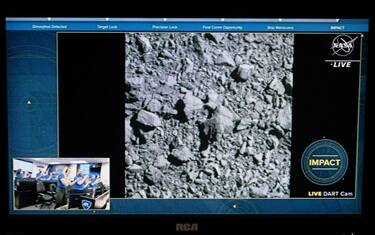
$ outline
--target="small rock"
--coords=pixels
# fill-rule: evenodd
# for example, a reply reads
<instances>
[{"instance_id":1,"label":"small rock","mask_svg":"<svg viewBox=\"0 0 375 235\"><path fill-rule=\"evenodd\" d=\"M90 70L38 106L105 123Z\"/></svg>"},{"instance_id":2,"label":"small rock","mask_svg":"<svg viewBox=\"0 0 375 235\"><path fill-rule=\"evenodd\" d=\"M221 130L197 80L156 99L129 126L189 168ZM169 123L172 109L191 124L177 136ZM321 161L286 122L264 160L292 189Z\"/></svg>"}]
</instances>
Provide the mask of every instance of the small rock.
<instances>
[{"instance_id":1,"label":"small rock","mask_svg":"<svg viewBox=\"0 0 375 235\"><path fill-rule=\"evenodd\" d=\"M164 114L166 116L172 116L177 114L177 111L171 107L169 106L171 105L165 104L162 108L162 112L161 110L162 114Z\"/></svg>"},{"instance_id":2,"label":"small rock","mask_svg":"<svg viewBox=\"0 0 375 235\"><path fill-rule=\"evenodd\" d=\"M139 46L139 48L142 53L146 53L152 50L152 47L149 41L145 36L141 35L137 37L137 42Z\"/></svg>"},{"instance_id":3,"label":"small rock","mask_svg":"<svg viewBox=\"0 0 375 235\"><path fill-rule=\"evenodd\" d=\"M148 111L156 113L160 112L162 108L162 105L160 101L156 99L152 99L147 105L146 108Z\"/></svg>"},{"instance_id":4,"label":"small rock","mask_svg":"<svg viewBox=\"0 0 375 235\"><path fill-rule=\"evenodd\" d=\"M215 60L215 64L218 65L230 66L234 67L235 66L235 62L231 56L226 52L223 52L217 56Z\"/></svg>"},{"instance_id":5,"label":"small rock","mask_svg":"<svg viewBox=\"0 0 375 235\"><path fill-rule=\"evenodd\" d=\"M235 63L238 65L243 63L243 60L241 56L240 55L236 55L234 61L235 59Z\"/></svg>"},{"instance_id":6,"label":"small rock","mask_svg":"<svg viewBox=\"0 0 375 235\"><path fill-rule=\"evenodd\" d=\"M165 167L169 165L169 162L164 156L160 155L158 156L157 157L154 163L154 166L161 168Z\"/></svg>"},{"instance_id":7,"label":"small rock","mask_svg":"<svg viewBox=\"0 0 375 235\"><path fill-rule=\"evenodd\" d=\"M221 166L225 167L226 165L227 167L227 161L223 159L221 160L220 161Z\"/></svg>"},{"instance_id":8,"label":"small rock","mask_svg":"<svg viewBox=\"0 0 375 235\"><path fill-rule=\"evenodd\" d=\"M292 120L291 106L288 104L284 106L284 108L279 111L277 119L281 127L285 130L291 130L292 126L292 123L291 118Z\"/></svg>"},{"instance_id":9,"label":"small rock","mask_svg":"<svg viewBox=\"0 0 375 235\"><path fill-rule=\"evenodd\" d=\"M236 127L236 131L239 131L244 130L250 127L252 123L252 120L251 119L243 118L245 119L241 119L237 125Z\"/></svg>"},{"instance_id":10,"label":"small rock","mask_svg":"<svg viewBox=\"0 0 375 235\"><path fill-rule=\"evenodd\" d=\"M269 191L269 187L266 185L262 187L257 187L251 186L249 187L251 192L251 194L252 194L257 197L267 197L268 191Z\"/></svg>"},{"instance_id":11,"label":"small rock","mask_svg":"<svg viewBox=\"0 0 375 235\"><path fill-rule=\"evenodd\" d=\"M147 198L147 194L146 194L145 190L140 190L141 191L138 191L139 196L140 194L140 198Z\"/></svg>"},{"instance_id":12,"label":"small rock","mask_svg":"<svg viewBox=\"0 0 375 235\"><path fill-rule=\"evenodd\" d=\"M177 84L176 78L173 76L167 76L166 81L166 85L169 86L173 86Z\"/></svg>"},{"instance_id":13,"label":"small rock","mask_svg":"<svg viewBox=\"0 0 375 235\"><path fill-rule=\"evenodd\" d=\"M228 79L227 78L226 76L222 75L220 76L218 77L220 78L218 78L222 86L223 85L224 85Z\"/></svg>"},{"instance_id":14,"label":"small rock","mask_svg":"<svg viewBox=\"0 0 375 235\"><path fill-rule=\"evenodd\" d=\"M126 118L125 121L125 143L131 143L131 141L135 141L135 137L133 131L133 130L130 124L130 118Z\"/></svg>"},{"instance_id":15,"label":"small rock","mask_svg":"<svg viewBox=\"0 0 375 235\"><path fill-rule=\"evenodd\" d=\"M168 51L164 49L160 54L160 56L165 58L172 59L173 59L173 55Z\"/></svg>"},{"instance_id":16,"label":"small rock","mask_svg":"<svg viewBox=\"0 0 375 235\"><path fill-rule=\"evenodd\" d=\"M185 146L180 146L176 149L173 149L172 154L171 154L175 160L176 160L181 163L186 162L193 158L193 156L189 148Z\"/></svg>"},{"instance_id":17,"label":"small rock","mask_svg":"<svg viewBox=\"0 0 375 235\"><path fill-rule=\"evenodd\" d=\"M252 76L252 72L253 68L251 65L247 64L242 64L238 66L234 73L234 78L238 80L239 81L245 81L249 80Z\"/></svg>"},{"instance_id":18,"label":"small rock","mask_svg":"<svg viewBox=\"0 0 375 235\"><path fill-rule=\"evenodd\" d=\"M184 111L185 115L189 118L194 111L202 109L204 104L201 99L198 98L192 95L191 92L189 92L184 96L183 100L184 106L185 104Z\"/></svg>"},{"instance_id":19,"label":"small rock","mask_svg":"<svg viewBox=\"0 0 375 235\"><path fill-rule=\"evenodd\" d=\"M263 161L263 154L261 153L257 153L253 155L254 159L257 161L258 165L262 165L261 164Z\"/></svg>"},{"instance_id":20,"label":"small rock","mask_svg":"<svg viewBox=\"0 0 375 235\"><path fill-rule=\"evenodd\" d=\"M145 81L144 77L133 76L131 77L127 77L125 80L125 85L129 87L131 89L136 89L140 88L144 85Z\"/></svg>"},{"instance_id":21,"label":"small rock","mask_svg":"<svg viewBox=\"0 0 375 235\"><path fill-rule=\"evenodd\" d=\"M219 96L216 92L211 89L210 89L207 94L207 98L208 102L206 105L212 109L215 109L217 106L219 102Z\"/></svg>"},{"instance_id":22,"label":"small rock","mask_svg":"<svg viewBox=\"0 0 375 235\"><path fill-rule=\"evenodd\" d=\"M134 173L143 171L143 168L140 166L136 164L134 164L132 165L127 168L125 168L131 172L135 172Z\"/></svg>"},{"instance_id":23,"label":"small rock","mask_svg":"<svg viewBox=\"0 0 375 235\"><path fill-rule=\"evenodd\" d=\"M274 137L276 136L271 136L270 138L272 141L272 146L274 149L278 148L279 144L279 142L278 138Z\"/></svg>"},{"instance_id":24,"label":"small rock","mask_svg":"<svg viewBox=\"0 0 375 235\"><path fill-rule=\"evenodd\" d=\"M246 35L244 38L245 41L250 43L254 41L255 40L254 36L250 34L251 35Z\"/></svg>"},{"instance_id":25,"label":"small rock","mask_svg":"<svg viewBox=\"0 0 375 235\"><path fill-rule=\"evenodd\" d=\"M194 171L189 171L187 174L190 180L194 181L198 176L199 173Z\"/></svg>"},{"instance_id":26,"label":"small rock","mask_svg":"<svg viewBox=\"0 0 375 235\"><path fill-rule=\"evenodd\" d=\"M130 155L128 154L126 154L125 157L125 165L127 166L131 166L133 163L133 161Z\"/></svg>"},{"instance_id":27,"label":"small rock","mask_svg":"<svg viewBox=\"0 0 375 235\"><path fill-rule=\"evenodd\" d=\"M286 92L287 95L292 96L293 82L293 75L291 74L287 76L286 75L282 81L284 85Z\"/></svg>"},{"instance_id":28,"label":"small rock","mask_svg":"<svg viewBox=\"0 0 375 235\"><path fill-rule=\"evenodd\" d=\"M264 94L264 97L267 103L267 104L271 104L273 99L274 98L270 95L266 94Z\"/></svg>"},{"instance_id":29,"label":"small rock","mask_svg":"<svg viewBox=\"0 0 375 235\"><path fill-rule=\"evenodd\" d=\"M272 126L268 133L277 137L277 138L281 138L284 137L285 133L283 129L278 125L272 125Z\"/></svg>"},{"instance_id":30,"label":"small rock","mask_svg":"<svg viewBox=\"0 0 375 235\"><path fill-rule=\"evenodd\" d=\"M185 58L183 61L184 67L183 65L183 69L185 73L189 73L193 72L194 64L189 58Z\"/></svg>"},{"instance_id":31,"label":"small rock","mask_svg":"<svg viewBox=\"0 0 375 235\"><path fill-rule=\"evenodd\" d=\"M145 178L149 184L156 184L162 181L163 177L163 175L161 171L157 168L153 166L150 166L146 172L145 174Z\"/></svg>"},{"instance_id":32,"label":"small rock","mask_svg":"<svg viewBox=\"0 0 375 235\"><path fill-rule=\"evenodd\" d=\"M246 151L246 144L248 143L244 142L243 143L240 149L239 153L243 155Z\"/></svg>"},{"instance_id":33,"label":"small rock","mask_svg":"<svg viewBox=\"0 0 375 235\"><path fill-rule=\"evenodd\" d=\"M161 126L161 121L159 117L155 114L144 110L142 110L138 113L136 121L146 126L152 127L156 127Z\"/></svg>"},{"instance_id":34,"label":"small rock","mask_svg":"<svg viewBox=\"0 0 375 235\"><path fill-rule=\"evenodd\" d=\"M214 41L216 43L220 43L223 38L225 34L223 33L206 33L205 36L207 38L210 40Z\"/></svg>"},{"instance_id":35,"label":"small rock","mask_svg":"<svg viewBox=\"0 0 375 235\"><path fill-rule=\"evenodd\" d=\"M277 92L278 95L280 95L284 94L285 90L284 86L281 81L277 78L274 78L269 85L269 88Z\"/></svg>"},{"instance_id":36,"label":"small rock","mask_svg":"<svg viewBox=\"0 0 375 235\"><path fill-rule=\"evenodd\" d=\"M209 157L210 151L210 146L207 147L209 148L205 149L207 150L201 151L201 155L206 158Z\"/></svg>"},{"instance_id":37,"label":"small rock","mask_svg":"<svg viewBox=\"0 0 375 235\"><path fill-rule=\"evenodd\" d=\"M204 122L203 123L202 127L202 131L205 137L206 138L210 141L212 141L217 140L219 135L226 133L230 133L233 131L234 125L233 121L234 117L234 115L225 107L221 105L214 111L214 112L212 117Z\"/></svg>"}]
</instances>

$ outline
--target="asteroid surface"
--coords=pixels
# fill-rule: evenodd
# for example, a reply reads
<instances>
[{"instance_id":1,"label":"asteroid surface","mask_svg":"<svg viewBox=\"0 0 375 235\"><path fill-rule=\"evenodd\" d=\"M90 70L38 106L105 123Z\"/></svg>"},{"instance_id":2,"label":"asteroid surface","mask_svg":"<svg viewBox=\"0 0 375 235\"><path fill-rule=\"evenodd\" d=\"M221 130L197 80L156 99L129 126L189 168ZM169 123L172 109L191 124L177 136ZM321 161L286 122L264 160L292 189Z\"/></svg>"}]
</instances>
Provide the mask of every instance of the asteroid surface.
<instances>
[{"instance_id":1,"label":"asteroid surface","mask_svg":"<svg viewBox=\"0 0 375 235\"><path fill-rule=\"evenodd\" d=\"M294 39L293 34L283 33L126 33L125 40L125 143L125 198L288 198L290 194L289 186L290 174L292 111L293 67Z\"/></svg>"}]
</instances>

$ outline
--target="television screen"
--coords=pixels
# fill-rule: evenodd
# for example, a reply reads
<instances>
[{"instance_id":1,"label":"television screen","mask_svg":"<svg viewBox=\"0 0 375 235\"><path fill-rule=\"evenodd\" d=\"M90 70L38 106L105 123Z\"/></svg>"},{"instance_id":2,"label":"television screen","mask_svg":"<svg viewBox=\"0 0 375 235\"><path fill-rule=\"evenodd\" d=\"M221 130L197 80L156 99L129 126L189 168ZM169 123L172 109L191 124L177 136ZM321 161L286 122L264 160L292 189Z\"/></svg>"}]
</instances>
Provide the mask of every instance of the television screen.
<instances>
[{"instance_id":1,"label":"television screen","mask_svg":"<svg viewBox=\"0 0 375 235\"><path fill-rule=\"evenodd\" d=\"M14 215L66 215L70 214L121 215L326 215L362 214L364 154L367 65L369 19L297 18L110 18L8 17L6 22L6 55L7 95L9 214Z\"/></svg>"}]
</instances>

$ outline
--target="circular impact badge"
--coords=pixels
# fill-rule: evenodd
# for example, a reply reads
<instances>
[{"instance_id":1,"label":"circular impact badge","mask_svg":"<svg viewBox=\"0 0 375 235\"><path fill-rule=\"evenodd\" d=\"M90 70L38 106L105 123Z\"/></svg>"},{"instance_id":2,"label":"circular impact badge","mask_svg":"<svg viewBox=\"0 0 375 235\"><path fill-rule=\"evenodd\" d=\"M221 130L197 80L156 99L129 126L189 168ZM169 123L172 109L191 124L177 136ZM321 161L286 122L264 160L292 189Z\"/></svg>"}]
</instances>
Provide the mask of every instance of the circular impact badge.
<instances>
[{"instance_id":1,"label":"circular impact badge","mask_svg":"<svg viewBox=\"0 0 375 235\"><path fill-rule=\"evenodd\" d=\"M344 148L340 144L333 140L326 139L322 139L314 142L309 145L302 154L301 163L302 170L306 178L315 184L320 185L330 185L335 183L341 179L345 174L347 169L348 163L348 156Z\"/></svg>"}]
</instances>

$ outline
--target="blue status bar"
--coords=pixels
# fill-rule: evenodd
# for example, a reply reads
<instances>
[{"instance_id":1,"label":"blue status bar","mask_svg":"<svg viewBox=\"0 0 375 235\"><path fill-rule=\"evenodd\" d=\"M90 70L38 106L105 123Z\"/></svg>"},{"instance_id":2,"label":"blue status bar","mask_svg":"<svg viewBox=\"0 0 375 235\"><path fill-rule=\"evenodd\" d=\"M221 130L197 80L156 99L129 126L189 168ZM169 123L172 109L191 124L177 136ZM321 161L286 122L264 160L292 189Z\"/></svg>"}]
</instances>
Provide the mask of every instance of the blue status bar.
<instances>
[{"instance_id":1,"label":"blue status bar","mask_svg":"<svg viewBox=\"0 0 375 235\"><path fill-rule=\"evenodd\" d=\"M244 19L222 18L53 18L48 17L44 18L6 18L6 30L26 30L49 31L145 31L179 31L184 32L188 31L217 32L233 31L238 32L334 32L368 32L368 19Z\"/></svg>"}]
</instances>

